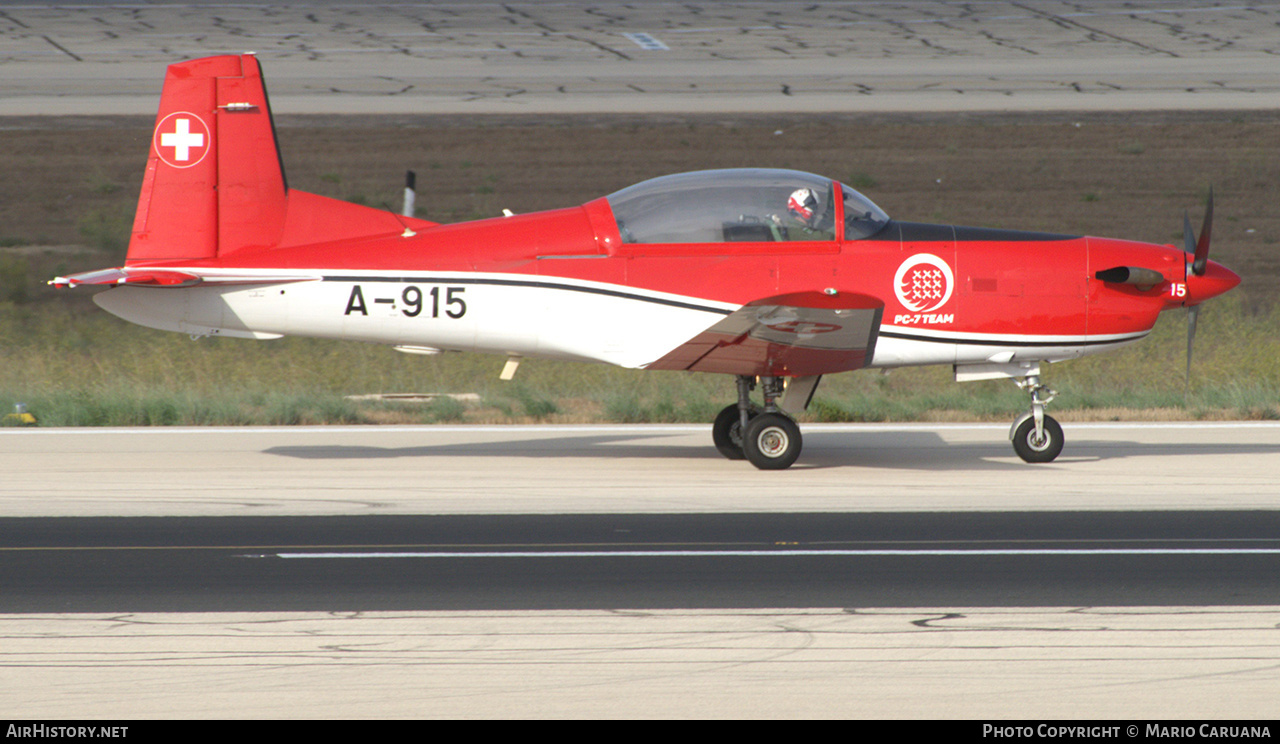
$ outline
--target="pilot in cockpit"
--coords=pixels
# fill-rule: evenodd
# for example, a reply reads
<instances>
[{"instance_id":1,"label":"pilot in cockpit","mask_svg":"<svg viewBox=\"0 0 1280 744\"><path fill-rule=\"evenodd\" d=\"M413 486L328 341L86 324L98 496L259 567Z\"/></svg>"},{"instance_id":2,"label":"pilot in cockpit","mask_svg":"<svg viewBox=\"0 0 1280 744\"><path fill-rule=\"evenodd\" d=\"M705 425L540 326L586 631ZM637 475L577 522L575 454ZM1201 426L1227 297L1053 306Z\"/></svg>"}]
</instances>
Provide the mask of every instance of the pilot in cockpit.
<instances>
[{"instance_id":1,"label":"pilot in cockpit","mask_svg":"<svg viewBox=\"0 0 1280 744\"><path fill-rule=\"evenodd\" d=\"M787 203L787 211L790 216L801 224L805 230L813 231L816 227L818 200L813 191L808 188L800 188L791 193Z\"/></svg>"},{"instance_id":2,"label":"pilot in cockpit","mask_svg":"<svg viewBox=\"0 0 1280 744\"><path fill-rule=\"evenodd\" d=\"M787 201L787 214L793 222L799 224L801 235L794 235L789 239L796 240L829 239L832 225L830 210L824 210L816 194L813 189L805 187L797 189L791 193ZM780 225L783 221L774 216L774 222Z\"/></svg>"}]
</instances>

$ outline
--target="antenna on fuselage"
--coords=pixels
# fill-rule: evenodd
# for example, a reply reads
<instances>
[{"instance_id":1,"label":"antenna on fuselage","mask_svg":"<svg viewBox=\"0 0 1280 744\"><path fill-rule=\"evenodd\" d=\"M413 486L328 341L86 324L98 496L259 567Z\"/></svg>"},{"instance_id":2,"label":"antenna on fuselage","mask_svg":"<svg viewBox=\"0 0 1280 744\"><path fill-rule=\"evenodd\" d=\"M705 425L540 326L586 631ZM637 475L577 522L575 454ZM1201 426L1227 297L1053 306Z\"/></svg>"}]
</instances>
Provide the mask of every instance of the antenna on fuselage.
<instances>
[{"instance_id":1,"label":"antenna on fuselage","mask_svg":"<svg viewBox=\"0 0 1280 744\"><path fill-rule=\"evenodd\" d=\"M416 177L414 171L407 169L403 206L400 214L396 214L386 202L381 203L405 228L401 236L405 238L413 237L417 234L401 217L414 217L416 194Z\"/></svg>"},{"instance_id":2,"label":"antenna on fuselage","mask_svg":"<svg viewBox=\"0 0 1280 744\"><path fill-rule=\"evenodd\" d=\"M406 217L414 217L416 198L416 176L415 172L407 169L406 174L403 203L402 215Z\"/></svg>"}]
</instances>

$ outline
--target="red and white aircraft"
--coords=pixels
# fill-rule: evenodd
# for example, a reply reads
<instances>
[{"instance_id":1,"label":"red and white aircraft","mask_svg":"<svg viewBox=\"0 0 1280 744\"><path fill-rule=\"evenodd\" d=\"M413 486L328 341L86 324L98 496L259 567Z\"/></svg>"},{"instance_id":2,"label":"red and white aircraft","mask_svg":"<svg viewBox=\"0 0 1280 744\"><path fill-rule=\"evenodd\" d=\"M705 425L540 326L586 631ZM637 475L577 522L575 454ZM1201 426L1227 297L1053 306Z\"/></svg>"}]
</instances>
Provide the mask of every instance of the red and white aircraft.
<instances>
[{"instance_id":1,"label":"red and white aircraft","mask_svg":"<svg viewBox=\"0 0 1280 744\"><path fill-rule=\"evenodd\" d=\"M590 361L636 368L724 373L737 378L738 400L718 415L712 434L720 453L768 469L787 468L801 452L801 433L790 415L805 410L822 375L859 369L951 364L958 380L1012 378L1031 395L1031 406L1010 431L1015 450L1027 461L1051 461L1063 448L1062 428L1043 410L1054 394L1040 383L1040 365L1122 347L1148 335L1162 310L1193 306L1237 286L1237 275L1207 259L1212 201L1198 241L1186 224L1186 249L1121 240L894 221L859 192L823 177L785 169L706 170L652 179L576 207L443 225L289 189L285 179L259 63L251 54L194 60L169 66L125 266L54 279L55 286L112 285L94 300L109 312L144 326L193 334L268 339L290 334L387 343L405 351L464 350L505 354L508 375L523 356Z\"/></svg>"}]
</instances>

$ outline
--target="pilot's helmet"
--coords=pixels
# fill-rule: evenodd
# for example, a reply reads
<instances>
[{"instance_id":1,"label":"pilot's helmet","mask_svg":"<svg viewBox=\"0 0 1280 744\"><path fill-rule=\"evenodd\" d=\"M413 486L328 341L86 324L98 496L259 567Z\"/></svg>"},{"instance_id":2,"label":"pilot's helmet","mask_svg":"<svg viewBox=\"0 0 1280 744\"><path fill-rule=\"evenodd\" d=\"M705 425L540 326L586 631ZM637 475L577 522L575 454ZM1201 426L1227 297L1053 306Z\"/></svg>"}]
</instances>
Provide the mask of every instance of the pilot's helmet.
<instances>
[{"instance_id":1,"label":"pilot's helmet","mask_svg":"<svg viewBox=\"0 0 1280 744\"><path fill-rule=\"evenodd\" d=\"M788 199L787 208L789 214L807 227L812 227L817 214L818 200L812 189L806 188L801 188L794 191Z\"/></svg>"}]
</instances>

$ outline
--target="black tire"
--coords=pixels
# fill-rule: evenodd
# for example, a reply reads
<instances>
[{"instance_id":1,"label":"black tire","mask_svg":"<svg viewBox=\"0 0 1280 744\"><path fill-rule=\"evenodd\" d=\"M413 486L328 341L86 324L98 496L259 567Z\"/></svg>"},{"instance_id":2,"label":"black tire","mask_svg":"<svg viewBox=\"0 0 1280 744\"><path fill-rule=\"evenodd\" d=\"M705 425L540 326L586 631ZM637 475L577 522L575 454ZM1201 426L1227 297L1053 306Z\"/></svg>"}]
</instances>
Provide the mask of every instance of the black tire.
<instances>
[{"instance_id":1,"label":"black tire","mask_svg":"<svg viewBox=\"0 0 1280 744\"><path fill-rule=\"evenodd\" d=\"M1037 442L1034 418L1028 418L1017 427L1013 439L1014 451L1025 461L1031 463L1046 463L1055 460L1063 449L1064 439L1062 428L1056 420L1046 415L1043 420L1043 439Z\"/></svg>"},{"instance_id":2,"label":"black tire","mask_svg":"<svg viewBox=\"0 0 1280 744\"><path fill-rule=\"evenodd\" d=\"M768 470L777 470L789 468L796 460L801 452L802 440L798 425L790 417L777 413L764 413L749 422L745 432L743 443L743 450L746 457L756 468Z\"/></svg>"},{"instance_id":3,"label":"black tire","mask_svg":"<svg viewBox=\"0 0 1280 744\"><path fill-rule=\"evenodd\" d=\"M743 451L743 439L738 406L734 404L727 407L718 414L713 424L713 441L717 450L726 458L732 460L742 460L746 457ZM749 421L759 414L755 411L749 411Z\"/></svg>"}]
</instances>

